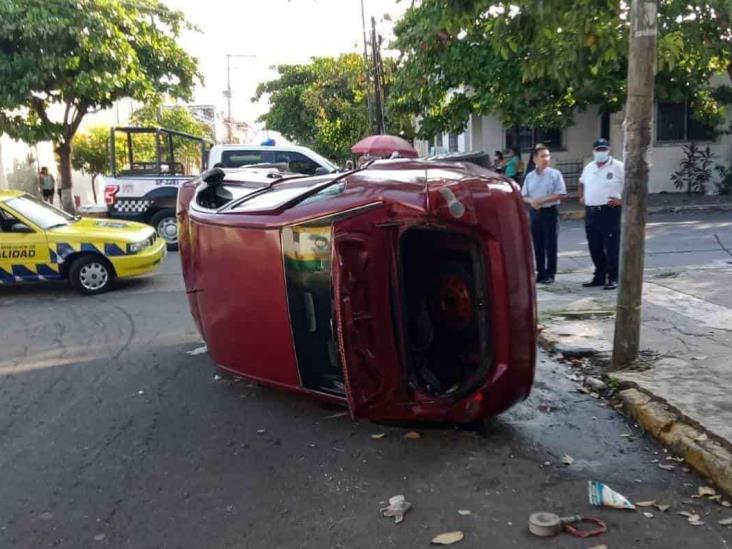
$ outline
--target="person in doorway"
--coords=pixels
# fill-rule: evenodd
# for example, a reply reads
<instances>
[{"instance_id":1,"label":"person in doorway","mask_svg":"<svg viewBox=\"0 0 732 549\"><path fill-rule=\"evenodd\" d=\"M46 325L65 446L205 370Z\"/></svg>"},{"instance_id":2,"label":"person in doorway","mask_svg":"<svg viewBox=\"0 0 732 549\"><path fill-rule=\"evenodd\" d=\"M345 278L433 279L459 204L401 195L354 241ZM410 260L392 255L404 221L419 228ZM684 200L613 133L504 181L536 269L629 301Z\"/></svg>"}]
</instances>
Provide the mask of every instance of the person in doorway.
<instances>
[{"instance_id":1,"label":"person in doorway","mask_svg":"<svg viewBox=\"0 0 732 549\"><path fill-rule=\"evenodd\" d=\"M579 180L579 201L585 205L585 227L589 250L595 268L593 279L582 284L585 287L603 286L607 291L617 288L620 236L622 195L624 180L624 164L610 156L609 142L602 137L593 143L593 161L585 166Z\"/></svg>"},{"instance_id":2,"label":"person in doorway","mask_svg":"<svg viewBox=\"0 0 732 549\"><path fill-rule=\"evenodd\" d=\"M42 167L40 171L39 178L39 186L41 193L42 198L45 202L52 203L55 189L55 180L53 176L48 173L48 167Z\"/></svg>"},{"instance_id":3,"label":"person in doorway","mask_svg":"<svg viewBox=\"0 0 732 549\"><path fill-rule=\"evenodd\" d=\"M514 149L508 148L503 152L504 158L503 173L508 177L516 179L518 172L520 158L515 154Z\"/></svg>"},{"instance_id":4,"label":"person in doorway","mask_svg":"<svg viewBox=\"0 0 732 549\"><path fill-rule=\"evenodd\" d=\"M558 225L558 206L560 202L566 195L566 186L561 172L550 167L551 157L548 148L539 144L533 151L535 169L527 174L521 192L524 202L531 207L530 214L531 230L536 262L537 276L536 283L550 284L554 282L557 267Z\"/></svg>"}]
</instances>

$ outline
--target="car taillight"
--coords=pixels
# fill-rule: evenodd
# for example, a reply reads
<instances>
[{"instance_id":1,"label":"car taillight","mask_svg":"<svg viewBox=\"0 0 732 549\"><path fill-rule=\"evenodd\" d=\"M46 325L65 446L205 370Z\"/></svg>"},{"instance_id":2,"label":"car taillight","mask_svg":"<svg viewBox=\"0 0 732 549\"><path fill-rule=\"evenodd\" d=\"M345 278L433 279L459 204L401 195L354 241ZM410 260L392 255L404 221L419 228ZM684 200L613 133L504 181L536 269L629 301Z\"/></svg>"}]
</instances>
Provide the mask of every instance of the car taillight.
<instances>
[{"instance_id":1,"label":"car taillight","mask_svg":"<svg viewBox=\"0 0 732 549\"><path fill-rule=\"evenodd\" d=\"M106 185L104 193L105 201L106 205L111 205L115 203L116 195L119 191L119 185Z\"/></svg>"}]
</instances>

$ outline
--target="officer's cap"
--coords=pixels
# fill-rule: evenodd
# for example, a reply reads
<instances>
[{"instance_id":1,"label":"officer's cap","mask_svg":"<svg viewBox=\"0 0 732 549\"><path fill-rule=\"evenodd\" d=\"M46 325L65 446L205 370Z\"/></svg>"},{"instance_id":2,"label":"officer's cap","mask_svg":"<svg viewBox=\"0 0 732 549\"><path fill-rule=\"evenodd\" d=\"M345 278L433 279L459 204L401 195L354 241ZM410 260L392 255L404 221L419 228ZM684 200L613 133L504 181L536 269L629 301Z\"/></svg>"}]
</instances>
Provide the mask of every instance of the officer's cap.
<instances>
[{"instance_id":1,"label":"officer's cap","mask_svg":"<svg viewBox=\"0 0 732 549\"><path fill-rule=\"evenodd\" d=\"M593 149L599 149L603 148L607 149L609 148L609 144L608 140L604 138L600 138L595 141L593 145Z\"/></svg>"}]
</instances>

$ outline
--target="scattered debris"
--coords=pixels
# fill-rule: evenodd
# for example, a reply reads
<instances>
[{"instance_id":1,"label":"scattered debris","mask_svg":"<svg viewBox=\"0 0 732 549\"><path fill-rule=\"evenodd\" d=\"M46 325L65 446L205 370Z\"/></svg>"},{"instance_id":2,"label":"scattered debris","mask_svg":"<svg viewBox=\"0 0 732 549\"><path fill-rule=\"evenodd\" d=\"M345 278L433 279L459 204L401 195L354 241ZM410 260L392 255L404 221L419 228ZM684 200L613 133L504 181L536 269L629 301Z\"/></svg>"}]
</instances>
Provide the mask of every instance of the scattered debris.
<instances>
[{"instance_id":1,"label":"scattered debris","mask_svg":"<svg viewBox=\"0 0 732 549\"><path fill-rule=\"evenodd\" d=\"M726 508L732 507L732 503L728 502L730 501L723 500L719 503L724 507L728 507Z\"/></svg>"},{"instance_id":2,"label":"scattered debris","mask_svg":"<svg viewBox=\"0 0 732 549\"><path fill-rule=\"evenodd\" d=\"M650 512L643 512L644 517L650 519L650 518L654 518L654 514Z\"/></svg>"},{"instance_id":3,"label":"scattered debris","mask_svg":"<svg viewBox=\"0 0 732 549\"><path fill-rule=\"evenodd\" d=\"M655 505L656 504L656 500L651 500L649 501L635 502L635 506L640 507L650 507Z\"/></svg>"},{"instance_id":4,"label":"scattered debris","mask_svg":"<svg viewBox=\"0 0 732 549\"><path fill-rule=\"evenodd\" d=\"M631 438L632 436L632 434L628 433L622 433L618 436L625 438Z\"/></svg>"},{"instance_id":5,"label":"scattered debris","mask_svg":"<svg viewBox=\"0 0 732 549\"><path fill-rule=\"evenodd\" d=\"M658 464L657 466L662 469L668 471L673 471L677 468L676 467L675 465L665 464Z\"/></svg>"},{"instance_id":6,"label":"scattered debris","mask_svg":"<svg viewBox=\"0 0 732 549\"><path fill-rule=\"evenodd\" d=\"M588 548L591 549L608 549L608 546L604 544L600 544L602 545L598 545Z\"/></svg>"},{"instance_id":7,"label":"scattered debris","mask_svg":"<svg viewBox=\"0 0 732 549\"><path fill-rule=\"evenodd\" d=\"M186 352L187 355L191 356L195 356L203 354L207 352L207 345L203 345L196 348Z\"/></svg>"},{"instance_id":8,"label":"scattered debris","mask_svg":"<svg viewBox=\"0 0 732 549\"><path fill-rule=\"evenodd\" d=\"M257 430L257 434L262 435L266 433L266 429L262 428Z\"/></svg>"},{"instance_id":9,"label":"scattered debris","mask_svg":"<svg viewBox=\"0 0 732 549\"><path fill-rule=\"evenodd\" d=\"M669 508L670 510L671 505L667 504L655 504L654 507L661 512L666 512Z\"/></svg>"},{"instance_id":10,"label":"scattered debris","mask_svg":"<svg viewBox=\"0 0 732 549\"><path fill-rule=\"evenodd\" d=\"M345 416L349 414L348 410L343 412L339 412L325 417L325 419L331 419Z\"/></svg>"},{"instance_id":11,"label":"scattered debris","mask_svg":"<svg viewBox=\"0 0 732 549\"><path fill-rule=\"evenodd\" d=\"M415 431L406 432L403 438L408 439L419 439L421 438L421 434Z\"/></svg>"},{"instance_id":12,"label":"scattered debris","mask_svg":"<svg viewBox=\"0 0 732 549\"><path fill-rule=\"evenodd\" d=\"M699 520L691 521L690 519L689 524L695 526L700 526L705 524L704 521Z\"/></svg>"},{"instance_id":13,"label":"scattered debris","mask_svg":"<svg viewBox=\"0 0 732 549\"><path fill-rule=\"evenodd\" d=\"M411 503L407 502L404 495L397 495L389 498L389 504L385 507L381 507L380 512L386 517L394 517L395 524L398 524L403 521L404 515L411 507Z\"/></svg>"},{"instance_id":14,"label":"scattered debris","mask_svg":"<svg viewBox=\"0 0 732 549\"><path fill-rule=\"evenodd\" d=\"M715 489L709 486L700 486L698 489L698 496L701 497L710 496L714 496L717 494L716 493Z\"/></svg>"},{"instance_id":15,"label":"scattered debris","mask_svg":"<svg viewBox=\"0 0 732 549\"><path fill-rule=\"evenodd\" d=\"M529 531L533 534L540 537L553 537L564 531L574 536L584 538L599 535L607 531L607 525L603 521L596 518L585 517L578 515L574 515L565 517L561 517L556 514L547 512L538 512L530 515L529 520ZM590 529L574 527L580 523L591 524L596 526Z\"/></svg>"},{"instance_id":16,"label":"scattered debris","mask_svg":"<svg viewBox=\"0 0 732 549\"><path fill-rule=\"evenodd\" d=\"M706 355L702 355L700 356L695 356L691 358L691 360L696 361L702 361L707 359L708 358Z\"/></svg>"},{"instance_id":17,"label":"scattered debris","mask_svg":"<svg viewBox=\"0 0 732 549\"><path fill-rule=\"evenodd\" d=\"M597 506L603 506L620 509L626 509L635 510L636 508L625 496L613 490L603 483L596 481L588 481L589 504Z\"/></svg>"},{"instance_id":18,"label":"scattered debris","mask_svg":"<svg viewBox=\"0 0 732 549\"><path fill-rule=\"evenodd\" d=\"M215 380L213 381L219 381L223 378L218 374L214 375L213 379Z\"/></svg>"},{"instance_id":19,"label":"scattered debris","mask_svg":"<svg viewBox=\"0 0 732 549\"><path fill-rule=\"evenodd\" d=\"M372 439L380 439L385 437L386 435L386 433L375 433L377 434L372 434L370 435Z\"/></svg>"},{"instance_id":20,"label":"scattered debris","mask_svg":"<svg viewBox=\"0 0 732 549\"><path fill-rule=\"evenodd\" d=\"M473 513L469 510L465 509L459 509L458 512L459 515L463 516L467 516L472 514Z\"/></svg>"},{"instance_id":21,"label":"scattered debris","mask_svg":"<svg viewBox=\"0 0 732 549\"><path fill-rule=\"evenodd\" d=\"M95 535L93 539L100 542L104 540L106 536L102 533Z\"/></svg>"},{"instance_id":22,"label":"scattered debris","mask_svg":"<svg viewBox=\"0 0 732 549\"><path fill-rule=\"evenodd\" d=\"M592 389L596 391L601 391L607 388L606 383L599 379L593 377L587 376L583 382Z\"/></svg>"},{"instance_id":23,"label":"scattered debris","mask_svg":"<svg viewBox=\"0 0 732 549\"><path fill-rule=\"evenodd\" d=\"M702 442L708 440L708 436L704 433L703 433L694 439L697 442Z\"/></svg>"},{"instance_id":24,"label":"scattered debris","mask_svg":"<svg viewBox=\"0 0 732 549\"><path fill-rule=\"evenodd\" d=\"M458 530L444 533L437 536L432 539L431 543L437 545L450 545L458 542L465 538L463 532Z\"/></svg>"},{"instance_id":25,"label":"scattered debris","mask_svg":"<svg viewBox=\"0 0 732 549\"><path fill-rule=\"evenodd\" d=\"M683 516L689 519L693 516L695 516L697 515L693 515L691 512L685 511L681 511L677 513L679 516Z\"/></svg>"},{"instance_id":26,"label":"scattered debris","mask_svg":"<svg viewBox=\"0 0 732 549\"><path fill-rule=\"evenodd\" d=\"M732 517L727 517L729 518L722 519L718 521L718 524L722 526L732 526Z\"/></svg>"},{"instance_id":27,"label":"scattered debris","mask_svg":"<svg viewBox=\"0 0 732 549\"><path fill-rule=\"evenodd\" d=\"M567 465L571 465L574 463L574 459L570 456L568 455L564 455L561 459L562 463L563 463Z\"/></svg>"},{"instance_id":28,"label":"scattered debris","mask_svg":"<svg viewBox=\"0 0 732 549\"><path fill-rule=\"evenodd\" d=\"M48 521L53 519L54 515L52 512L44 512L39 515L39 519Z\"/></svg>"},{"instance_id":29,"label":"scattered debris","mask_svg":"<svg viewBox=\"0 0 732 549\"><path fill-rule=\"evenodd\" d=\"M142 390L138 390L137 393L138 396L141 396L145 394L145 391L141 389Z\"/></svg>"},{"instance_id":30,"label":"scattered debris","mask_svg":"<svg viewBox=\"0 0 732 549\"><path fill-rule=\"evenodd\" d=\"M667 456L666 459L668 461L674 461L678 463L682 463L686 460L684 458L671 456Z\"/></svg>"}]
</instances>

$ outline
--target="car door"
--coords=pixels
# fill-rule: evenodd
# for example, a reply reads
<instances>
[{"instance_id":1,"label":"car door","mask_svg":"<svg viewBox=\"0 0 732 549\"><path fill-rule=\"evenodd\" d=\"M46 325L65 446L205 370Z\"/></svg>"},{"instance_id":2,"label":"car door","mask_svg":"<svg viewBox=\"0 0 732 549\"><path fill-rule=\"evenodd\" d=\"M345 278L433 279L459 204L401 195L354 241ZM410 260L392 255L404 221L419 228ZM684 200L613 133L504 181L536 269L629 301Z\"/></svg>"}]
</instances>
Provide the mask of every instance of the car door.
<instances>
[{"instance_id":1,"label":"car door","mask_svg":"<svg viewBox=\"0 0 732 549\"><path fill-rule=\"evenodd\" d=\"M17 281L28 281L60 278L57 264L52 263L46 233L26 220L15 212L5 203L0 203L0 283L11 284Z\"/></svg>"},{"instance_id":2,"label":"car door","mask_svg":"<svg viewBox=\"0 0 732 549\"><path fill-rule=\"evenodd\" d=\"M398 320L400 316L395 278L396 265L393 247L399 225L388 218L382 207L339 222L334 225L333 271L335 328L344 377L344 384L351 413L354 418L389 419L408 419L414 417L411 407L406 371L402 362Z\"/></svg>"}]
</instances>

